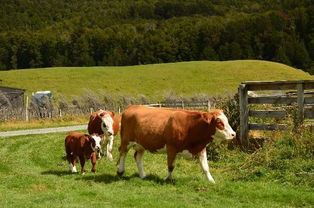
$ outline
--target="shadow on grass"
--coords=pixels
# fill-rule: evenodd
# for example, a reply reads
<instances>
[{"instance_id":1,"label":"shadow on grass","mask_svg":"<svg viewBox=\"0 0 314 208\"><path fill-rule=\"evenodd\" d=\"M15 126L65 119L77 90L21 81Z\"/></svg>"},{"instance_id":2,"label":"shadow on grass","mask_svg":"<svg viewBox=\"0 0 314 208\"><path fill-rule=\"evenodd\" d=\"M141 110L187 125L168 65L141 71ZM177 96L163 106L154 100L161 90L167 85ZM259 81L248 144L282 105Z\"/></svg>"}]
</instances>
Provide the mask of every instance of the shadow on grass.
<instances>
[{"instance_id":1,"label":"shadow on grass","mask_svg":"<svg viewBox=\"0 0 314 208\"><path fill-rule=\"evenodd\" d=\"M161 185L167 184L171 184L175 185L175 181L174 180L170 181L163 178L160 178L159 176L151 174L147 175L143 180L147 181L151 181ZM136 176L138 177L137 174Z\"/></svg>"},{"instance_id":2,"label":"shadow on grass","mask_svg":"<svg viewBox=\"0 0 314 208\"><path fill-rule=\"evenodd\" d=\"M45 171L40 174L45 175L52 175L61 176L74 174L69 171L63 170L51 170L49 171Z\"/></svg>"},{"instance_id":3,"label":"shadow on grass","mask_svg":"<svg viewBox=\"0 0 314 208\"><path fill-rule=\"evenodd\" d=\"M51 170L47 171L41 172L42 175L53 175L61 177L64 176L70 175L79 176L74 180L78 180L93 181L99 183L103 183L107 184L119 181L129 181L129 180L138 178L139 180L148 181L154 182L154 183L162 185L169 184L174 184L175 186L175 181L168 181L156 175L151 174L147 175L144 179L140 179L138 175L139 174L134 173L133 175L129 176L121 176L109 174L102 174L100 175L96 173L87 172L86 175L82 175L80 172L76 173L71 173L70 171L64 170Z\"/></svg>"},{"instance_id":4,"label":"shadow on grass","mask_svg":"<svg viewBox=\"0 0 314 208\"><path fill-rule=\"evenodd\" d=\"M122 176L106 174L101 174L103 175L86 175L82 177L76 179L76 180L80 180L93 181L99 183L103 183L107 184L115 182L124 180L125 181L129 181L134 178L139 178L138 174L134 174L130 176ZM164 184L174 184L173 182L169 182L163 179L158 176L154 175L148 175L142 180L146 181L151 181L155 183L163 185ZM141 180L143 179L139 179Z\"/></svg>"},{"instance_id":5,"label":"shadow on grass","mask_svg":"<svg viewBox=\"0 0 314 208\"><path fill-rule=\"evenodd\" d=\"M99 183L103 183L107 184L115 182L122 180L130 180L130 177L126 177L122 176L122 177L116 175L106 174L96 175L98 174L94 174L90 173L92 174L85 175L81 177L76 178L76 180L94 181L95 182Z\"/></svg>"}]
</instances>

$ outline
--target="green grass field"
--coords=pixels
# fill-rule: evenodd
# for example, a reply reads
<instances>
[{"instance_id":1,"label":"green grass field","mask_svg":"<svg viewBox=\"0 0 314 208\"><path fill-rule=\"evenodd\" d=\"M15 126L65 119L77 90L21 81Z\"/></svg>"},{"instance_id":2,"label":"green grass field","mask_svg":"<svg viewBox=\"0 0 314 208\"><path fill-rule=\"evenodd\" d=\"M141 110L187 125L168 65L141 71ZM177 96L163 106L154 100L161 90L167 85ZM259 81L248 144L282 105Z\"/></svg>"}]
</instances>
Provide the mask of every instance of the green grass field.
<instances>
[{"instance_id":1,"label":"green grass field","mask_svg":"<svg viewBox=\"0 0 314 208\"><path fill-rule=\"evenodd\" d=\"M116 162L118 154L117 149L120 138L116 138L114 146L114 162L103 159L97 162L97 173L90 173L91 164L87 162L86 167L88 171L85 175L68 173L68 164L63 158L64 154L64 141L65 133L55 133L57 134L34 135L0 138L0 201L1 207L71 207L75 208L84 207L220 207L263 207L267 208L274 207L314 207L314 201L313 188L305 183L297 184L286 182L264 175L247 178L240 167L249 161L252 156L235 150L227 150L222 158L216 162L209 161L211 172L217 184L209 184L206 180L197 161L178 156L174 173L175 184L169 184L164 181L167 172L166 163L166 155L146 153L144 157L144 166L147 176L145 180L138 179L136 164L133 158L133 149L129 152L126 162L126 173L122 178L116 177Z\"/></svg>"},{"instance_id":2,"label":"green grass field","mask_svg":"<svg viewBox=\"0 0 314 208\"><path fill-rule=\"evenodd\" d=\"M133 95L143 94L146 96L155 98L162 95L167 92L171 91L178 94L189 95L200 93L205 93L214 96L228 91L232 92L236 92L239 85L242 81L255 81L313 79L314 77L300 70L279 63L253 60L243 60L239 61L226 61L222 62L214 61L203 61L160 64L117 67L68 67L18 70L0 71L0 85L19 88L26 89L28 94L35 91L51 90L54 95L62 94L66 97L70 97L74 95L82 95L86 89L94 91L102 90L115 95L121 93Z\"/></svg>"}]
</instances>

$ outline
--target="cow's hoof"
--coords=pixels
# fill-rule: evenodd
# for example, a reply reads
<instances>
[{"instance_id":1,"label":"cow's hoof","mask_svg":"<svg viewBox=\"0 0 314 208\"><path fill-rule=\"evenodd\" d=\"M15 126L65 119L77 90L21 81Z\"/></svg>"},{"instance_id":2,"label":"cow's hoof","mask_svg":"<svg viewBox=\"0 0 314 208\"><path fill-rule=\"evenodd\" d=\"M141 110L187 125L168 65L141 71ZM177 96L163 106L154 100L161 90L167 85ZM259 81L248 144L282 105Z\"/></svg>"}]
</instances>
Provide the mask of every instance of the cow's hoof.
<instances>
[{"instance_id":1,"label":"cow's hoof","mask_svg":"<svg viewBox=\"0 0 314 208\"><path fill-rule=\"evenodd\" d=\"M174 184L175 182L172 178L168 178L168 176L165 180L166 183L170 184Z\"/></svg>"},{"instance_id":2,"label":"cow's hoof","mask_svg":"<svg viewBox=\"0 0 314 208\"><path fill-rule=\"evenodd\" d=\"M124 171L121 172L117 171L117 174L118 176L122 176L124 173Z\"/></svg>"},{"instance_id":3,"label":"cow's hoof","mask_svg":"<svg viewBox=\"0 0 314 208\"><path fill-rule=\"evenodd\" d=\"M139 176L141 179L145 179L146 177L146 175L144 173L143 175L139 175Z\"/></svg>"}]
</instances>

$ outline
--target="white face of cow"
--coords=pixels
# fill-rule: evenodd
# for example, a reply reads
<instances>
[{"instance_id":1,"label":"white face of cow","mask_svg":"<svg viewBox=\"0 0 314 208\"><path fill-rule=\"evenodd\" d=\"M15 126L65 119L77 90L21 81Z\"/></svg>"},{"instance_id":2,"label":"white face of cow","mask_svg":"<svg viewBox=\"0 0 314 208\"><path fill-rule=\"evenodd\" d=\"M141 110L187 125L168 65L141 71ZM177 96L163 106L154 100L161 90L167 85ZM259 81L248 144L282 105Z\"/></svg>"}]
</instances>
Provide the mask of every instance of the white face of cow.
<instances>
[{"instance_id":1,"label":"white face of cow","mask_svg":"<svg viewBox=\"0 0 314 208\"><path fill-rule=\"evenodd\" d=\"M222 140L226 139L228 140L233 139L236 135L236 134L229 124L227 118L223 112L222 111L220 115L216 117L216 131L215 135L211 136L217 141L218 140Z\"/></svg>"},{"instance_id":2,"label":"white face of cow","mask_svg":"<svg viewBox=\"0 0 314 208\"><path fill-rule=\"evenodd\" d=\"M102 119L101 128L104 133L108 136L109 136L113 135L114 131L113 133L113 120L111 116L107 113L102 117Z\"/></svg>"},{"instance_id":3,"label":"white face of cow","mask_svg":"<svg viewBox=\"0 0 314 208\"><path fill-rule=\"evenodd\" d=\"M94 152L95 150L97 152L101 150L101 137L94 135L91 136L95 143L95 147L92 141L92 144L91 146Z\"/></svg>"}]
</instances>

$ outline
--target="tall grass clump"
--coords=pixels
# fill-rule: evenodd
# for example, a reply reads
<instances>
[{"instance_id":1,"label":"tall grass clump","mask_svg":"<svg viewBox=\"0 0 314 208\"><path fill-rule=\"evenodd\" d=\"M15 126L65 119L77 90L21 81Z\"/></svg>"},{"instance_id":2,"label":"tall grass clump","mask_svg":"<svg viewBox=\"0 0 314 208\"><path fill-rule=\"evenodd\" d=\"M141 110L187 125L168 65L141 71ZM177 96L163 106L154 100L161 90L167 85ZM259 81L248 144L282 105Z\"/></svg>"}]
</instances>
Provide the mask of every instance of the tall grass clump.
<instances>
[{"instance_id":1,"label":"tall grass clump","mask_svg":"<svg viewBox=\"0 0 314 208\"><path fill-rule=\"evenodd\" d=\"M237 168L238 172L237 176L234 178L246 180L260 180L258 179L274 180L281 183L297 185L300 184L307 185L314 188L314 148L313 133L307 129L304 129L301 134L297 134L289 132L283 132L276 138L265 143L262 148L249 155L241 166Z\"/></svg>"},{"instance_id":2,"label":"tall grass clump","mask_svg":"<svg viewBox=\"0 0 314 208\"><path fill-rule=\"evenodd\" d=\"M223 97L214 97L215 107L223 109L232 127L237 133L237 138L227 143L210 143L207 148L208 158L215 165L219 166L223 164L229 166L227 171L234 181L254 181L258 180L265 181L275 181L283 184L292 185L302 185L314 187L314 143L313 130L305 123L297 117L296 110L296 106L291 106L287 109L289 116L286 120L288 128L284 131L274 131L270 133L259 148L253 148L248 151L243 151L238 137L239 133L239 118L240 120L238 95L230 95ZM250 138L252 143L255 138Z\"/></svg>"}]
</instances>

